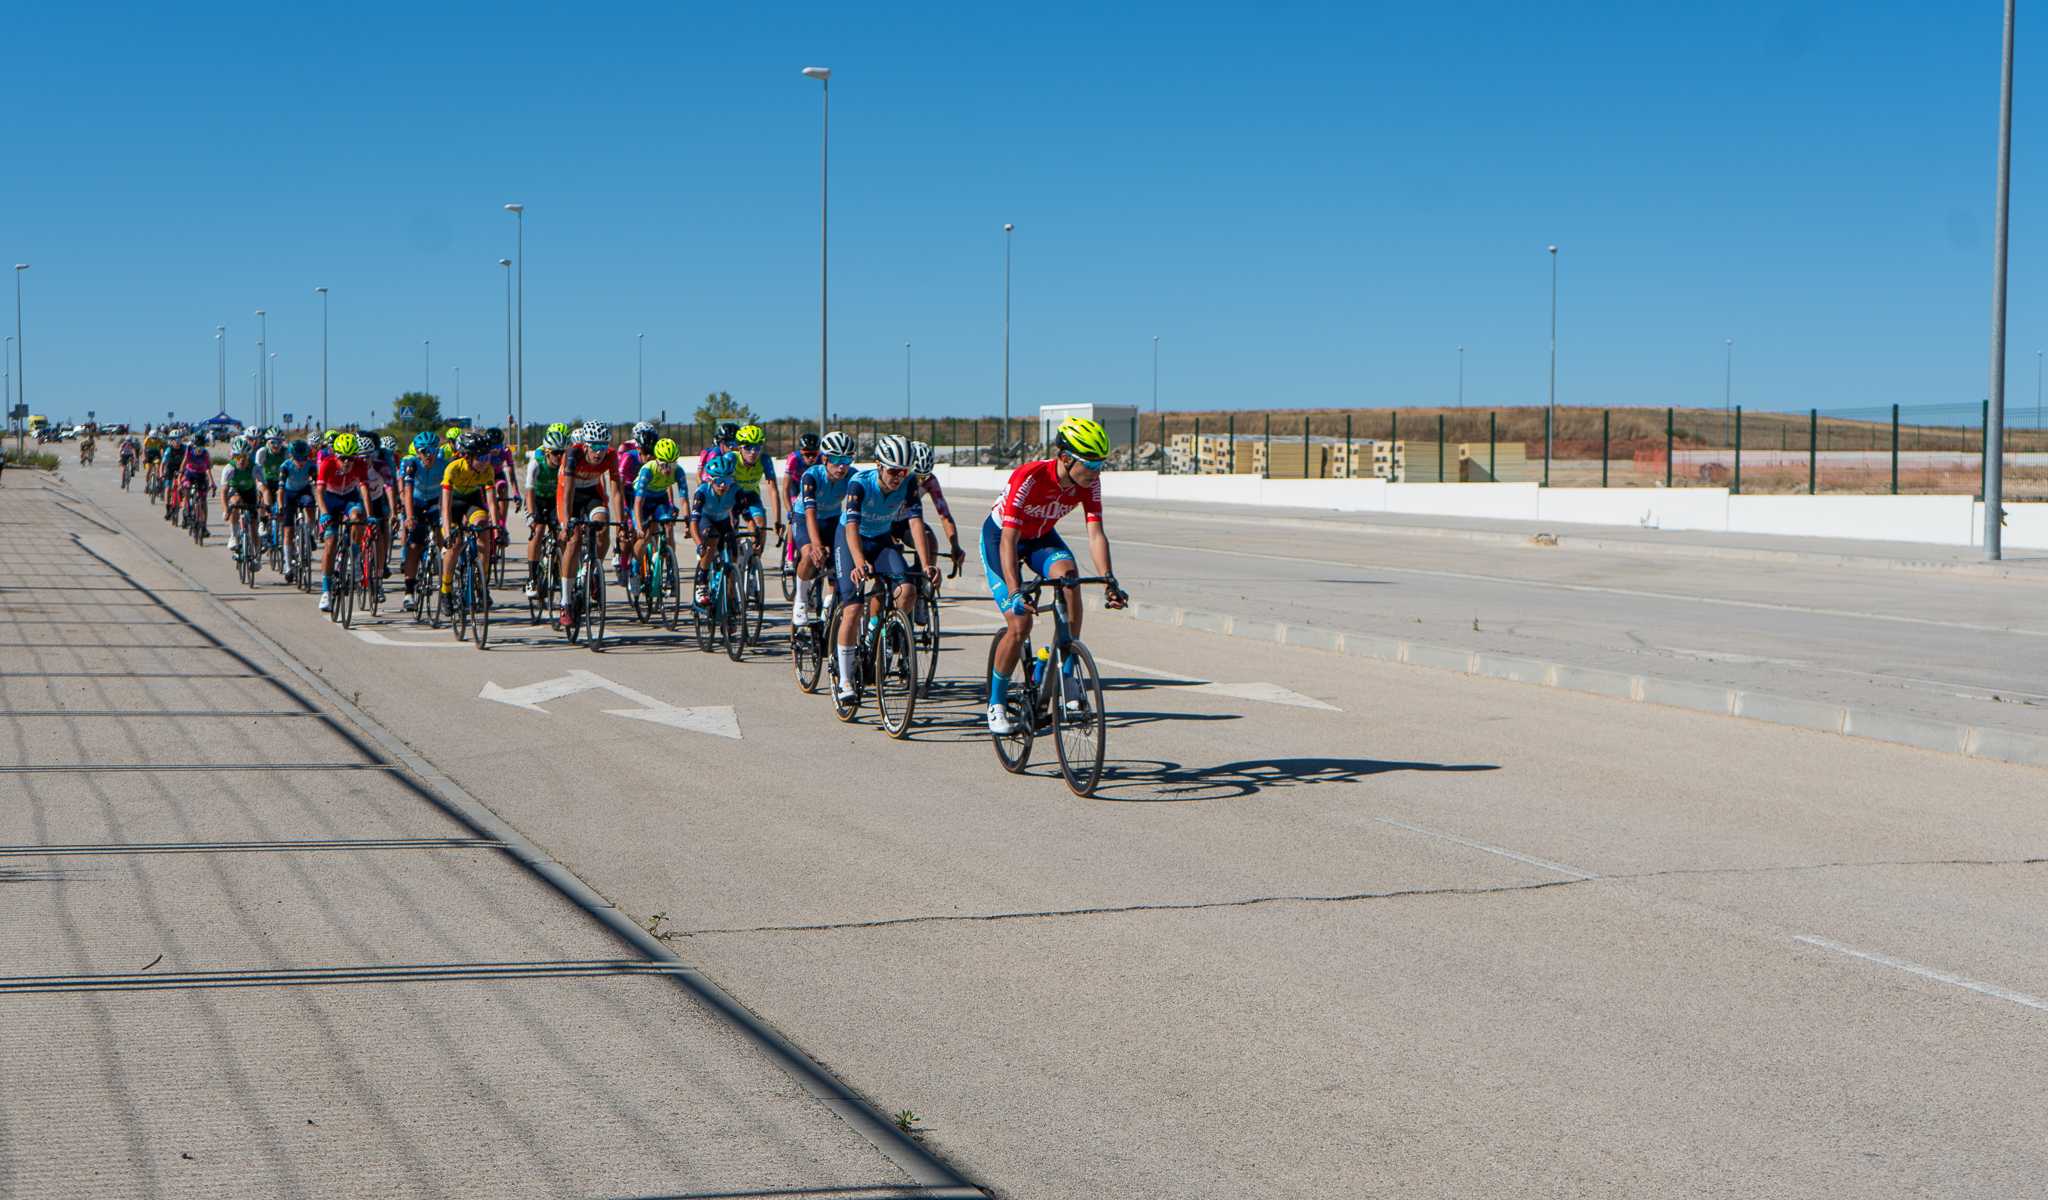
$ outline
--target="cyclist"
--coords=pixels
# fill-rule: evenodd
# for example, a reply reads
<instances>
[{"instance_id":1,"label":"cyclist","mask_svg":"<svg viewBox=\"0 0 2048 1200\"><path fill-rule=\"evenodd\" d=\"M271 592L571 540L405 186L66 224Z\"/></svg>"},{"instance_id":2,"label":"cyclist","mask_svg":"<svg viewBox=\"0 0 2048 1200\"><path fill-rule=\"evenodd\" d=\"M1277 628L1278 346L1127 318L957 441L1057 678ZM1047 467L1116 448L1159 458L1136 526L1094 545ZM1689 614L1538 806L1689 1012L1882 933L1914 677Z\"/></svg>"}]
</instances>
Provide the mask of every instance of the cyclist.
<instances>
[{"instance_id":1,"label":"cyclist","mask_svg":"<svg viewBox=\"0 0 2048 1200\"><path fill-rule=\"evenodd\" d=\"M526 500L519 478L518 455L507 443L504 429L492 426L487 432L490 439L490 460L498 474L494 486L497 493L498 508L501 513L507 512L508 495L513 508L523 508Z\"/></svg>"},{"instance_id":2,"label":"cyclist","mask_svg":"<svg viewBox=\"0 0 2048 1200\"><path fill-rule=\"evenodd\" d=\"M182 481L182 462L186 447L182 436L173 434L167 437L160 466L161 487L164 493L164 520L175 523L178 503L178 487Z\"/></svg>"},{"instance_id":3,"label":"cyclist","mask_svg":"<svg viewBox=\"0 0 2048 1200\"><path fill-rule=\"evenodd\" d=\"M309 444L303 439L296 439L289 445L286 460L281 469L278 484L279 496L277 521L280 538L288 540L296 522L302 518L301 509L311 510L313 503L314 465ZM297 577L296 558L287 554L285 572L287 582L295 582ZM309 513L302 516L310 520Z\"/></svg>"},{"instance_id":4,"label":"cyclist","mask_svg":"<svg viewBox=\"0 0 2048 1200\"><path fill-rule=\"evenodd\" d=\"M79 462L81 466L90 465L95 457L96 440L94 428L88 427L82 435L78 449Z\"/></svg>"},{"instance_id":5,"label":"cyclist","mask_svg":"<svg viewBox=\"0 0 2048 1200\"><path fill-rule=\"evenodd\" d=\"M733 523L739 492L734 480L733 456L721 454L708 460L700 473L700 481L692 495L690 520L699 548L693 583L693 602L699 608L708 608L711 602L706 583L707 566L721 542L733 533Z\"/></svg>"},{"instance_id":6,"label":"cyclist","mask_svg":"<svg viewBox=\"0 0 2048 1200\"><path fill-rule=\"evenodd\" d=\"M124 486L126 486L137 456L138 448L134 438L125 436L120 442L118 448L118 462Z\"/></svg>"},{"instance_id":7,"label":"cyclist","mask_svg":"<svg viewBox=\"0 0 2048 1200\"><path fill-rule=\"evenodd\" d=\"M571 523L582 519L594 530L596 561L602 563L607 555L609 514L622 511L616 468L617 456L610 444L610 426L591 419L578 427L563 458L557 482L557 519L564 532L561 564L561 627L572 630L578 617L571 604L576 565L585 526Z\"/></svg>"},{"instance_id":8,"label":"cyclist","mask_svg":"<svg viewBox=\"0 0 2048 1200\"><path fill-rule=\"evenodd\" d=\"M915 586L906 581L906 565L891 535L899 519L908 522L915 558L928 579L938 576L936 565L927 560L923 549L926 535L914 474L909 440L898 433L880 437L876 444L877 466L856 474L846 486L835 546L836 570L840 595L852 597L871 574L895 579L894 604L907 613L915 601ZM855 652L863 613L850 603L844 609L836 640L840 700L852 700L855 695ZM871 603L869 617L879 613L879 598Z\"/></svg>"},{"instance_id":9,"label":"cyclist","mask_svg":"<svg viewBox=\"0 0 2048 1200\"><path fill-rule=\"evenodd\" d=\"M191 446L187 448L180 461L181 473L180 496L197 496L196 523L200 531L198 540L202 544L208 535L206 497L211 487L212 458L207 447L207 435L202 432L194 434Z\"/></svg>"},{"instance_id":10,"label":"cyclist","mask_svg":"<svg viewBox=\"0 0 2048 1200\"><path fill-rule=\"evenodd\" d=\"M160 476L160 468L165 446L165 440L160 431L152 425L146 429L142 442L142 455L144 467L146 490L153 488L158 484Z\"/></svg>"},{"instance_id":11,"label":"cyclist","mask_svg":"<svg viewBox=\"0 0 2048 1200\"><path fill-rule=\"evenodd\" d=\"M833 430L822 438L819 455L821 461L803 471L791 519L799 583L792 609L793 628L807 625L812 618L806 603L809 582L828 566L835 542L837 520L852 473L853 443L845 433ZM823 598L824 608L830 608L830 596Z\"/></svg>"},{"instance_id":12,"label":"cyclist","mask_svg":"<svg viewBox=\"0 0 2048 1200\"><path fill-rule=\"evenodd\" d=\"M802 475L813 466L817 465L821 457L820 449L821 439L819 433L805 432L799 436L796 448L789 455L784 465L783 476L785 510L788 514L792 527L796 526L797 500Z\"/></svg>"},{"instance_id":13,"label":"cyclist","mask_svg":"<svg viewBox=\"0 0 2048 1200\"><path fill-rule=\"evenodd\" d=\"M442 480L448 465L440 454L438 441L432 433L422 431L412 439L411 452L399 464L400 487L398 492L405 520L405 549L401 564L404 592L401 609L409 612L416 607L419 563L433 529L441 524Z\"/></svg>"},{"instance_id":14,"label":"cyclist","mask_svg":"<svg viewBox=\"0 0 2048 1200\"><path fill-rule=\"evenodd\" d=\"M332 608L331 587L333 564L341 522L352 515L366 513L370 507L370 480L373 474L366 459L363 438L352 432L341 432L334 436L328 455L317 467L314 492L323 536L321 563L321 594L318 607L323 613Z\"/></svg>"},{"instance_id":15,"label":"cyclist","mask_svg":"<svg viewBox=\"0 0 2048 1200\"><path fill-rule=\"evenodd\" d=\"M230 443L230 460L222 466L219 484L223 502L224 518L232 532L237 511L247 509L253 514L261 509L258 473L253 463L247 438L237 435ZM239 564L243 551L237 542L231 548L232 557ZM251 552L261 557L260 552L252 547Z\"/></svg>"},{"instance_id":16,"label":"cyclist","mask_svg":"<svg viewBox=\"0 0 2048 1200\"><path fill-rule=\"evenodd\" d=\"M269 522L274 537L276 531L280 492L280 479L287 457L286 448L280 432L274 428L269 430L261 445L255 448L253 459L257 472L259 489L261 496L261 512Z\"/></svg>"},{"instance_id":17,"label":"cyclist","mask_svg":"<svg viewBox=\"0 0 2048 1200\"><path fill-rule=\"evenodd\" d=\"M556 509L556 490L559 471L564 454L569 444L569 433L566 425L557 424L549 427L543 435L539 446L529 453L524 488L530 498L528 556L529 565L540 561L544 530L554 528L559 533ZM538 596L537 583L539 575L531 569L524 593L530 600Z\"/></svg>"},{"instance_id":18,"label":"cyclist","mask_svg":"<svg viewBox=\"0 0 2048 1200\"><path fill-rule=\"evenodd\" d=\"M1014 732L1005 705L1009 675L1032 628L1033 615L1020 593L1022 566L1028 564L1039 577L1056 580L1076 575L1075 557L1055 529L1057 522L1076 507L1083 509L1092 558L1100 575L1113 577L1109 541L1102 525L1100 474L1110 453L1109 438L1100 424L1084 418L1069 417L1056 429L1053 458L1025 463L1014 470L982 528L981 557L991 594L1007 624L995 650L986 723L991 733L1000 736ZM1077 591L1067 592L1067 612L1072 632L1079 634L1083 614ZM1109 609L1123 608L1129 597L1112 581L1104 601Z\"/></svg>"},{"instance_id":19,"label":"cyclist","mask_svg":"<svg viewBox=\"0 0 2048 1200\"><path fill-rule=\"evenodd\" d=\"M629 435L616 449L616 469L621 495L630 510L636 482L643 462L651 458L657 435L656 427L651 422L641 421L633 426ZM623 530L617 546L617 566L621 580L625 578L625 568L634 545L626 534L631 530ZM632 514L628 511L625 515L630 525Z\"/></svg>"},{"instance_id":20,"label":"cyclist","mask_svg":"<svg viewBox=\"0 0 2048 1200\"><path fill-rule=\"evenodd\" d=\"M916 486L921 500L928 499L944 526L950 542L949 558L953 559L955 574L964 558L964 552L958 541L958 529L935 473L935 452L929 444L922 442L911 442L911 457ZM924 529L924 538L921 548L923 562L934 563L937 559L936 539L927 520ZM907 541L909 532L906 522L899 522L894 532L897 541Z\"/></svg>"},{"instance_id":21,"label":"cyclist","mask_svg":"<svg viewBox=\"0 0 2048 1200\"><path fill-rule=\"evenodd\" d=\"M651 457L639 470L633 483L632 525L636 535L632 547L633 558L643 573L647 570L646 549L657 522L675 519L675 490L679 473L680 447L671 439L661 438L651 446Z\"/></svg>"},{"instance_id":22,"label":"cyclist","mask_svg":"<svg viewBox=\"0 0 2048 1200\"><path fill-rule=\"evenodd\" d=\"M480 564L485 571L493 560L493 545L501 521L494 484L497 469L489 461L490 439L486 431L462 431L457 440L458 457L444 468L441 481L440 517L445 548L441 576L441 590L444 598L451 593L454 570L460 548L456 530L466 527L470 513L481 509L487 522L479 528ZM491 602L487 583L477 599L486 607Z\"/></svg>"},{"instance_id":23,"label":"cyclist","mask_svg":"<svg viewBox=\"0 0 2048 1200\"><path fill-rule=\"evenodd\" d=\"M762 504L764 493L774 506L774 527L779 537L785 530L783 497L777 488L773 460L765 451L765 432L757 424L747 424L735 433L734 475L739 494L736 503L736 515L749 525L753 536L754 558L758 561L765 538L766 513Z\"/></svg>"},{"instance_id":24,"label":"cyclist","mask_svg":"<svg viewBox=\"0 0 2048 1200\"><path fill-rule=\"evenodd\" d=\"M700 453L699 468L700 479L704 469L713 458L729 452L734 449L740 425L737 421L725 420L717 425L713 442Z\"/></svg>"}]
</instances>

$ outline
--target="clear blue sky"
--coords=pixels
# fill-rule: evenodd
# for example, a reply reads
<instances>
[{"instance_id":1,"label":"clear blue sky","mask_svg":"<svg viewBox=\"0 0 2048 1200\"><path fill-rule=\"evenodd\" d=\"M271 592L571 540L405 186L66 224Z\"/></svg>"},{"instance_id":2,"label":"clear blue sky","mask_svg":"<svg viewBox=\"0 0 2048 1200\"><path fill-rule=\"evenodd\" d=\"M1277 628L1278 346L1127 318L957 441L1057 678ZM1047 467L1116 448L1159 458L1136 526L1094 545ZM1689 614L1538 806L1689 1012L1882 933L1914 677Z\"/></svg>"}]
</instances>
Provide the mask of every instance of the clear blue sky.
<instances>
[{"instance_id":1,"label":"clear blue sky","mask_svg":"<svg viewBox=\"0 0 2048 1200\"><path fill-rule=\"evenodd\" d=\"M319 390L319 284L332 288L334 420L359 419L422 380L422 340L433 339L433 389L449 396L460 365L466 411L503 409L503 257L513 252L512 199L527 211L526 385L529 417L632 413L635 333L646 332L647 409L687 410L706 390L726 389L771 416L816 412L818 87L799 68L833 67L832 391L839 413L900 413L906 340L913 342L912 401L922 415L994 412L1001 398L1003 221L1015 222L1013 403L1149 401L1152 336L1162 338L1162 405L1173 408L1449 402L1462 342L1468 405L1541 402L1545 385L1550 241L1562 248L1561 402L1719 404L1724 336L1736 339L1735 398L1757 408L1948 402L1984 394L2000 10L1997 4L1733 4L1106 6L647 5L636 11L550 5L30 6L13 13L0 83L0 257L27 262L27 383L35 412L119 420L214 410L214 325L230 326L229 410L247 414L258 306L269 310L281 409L305 413ZM2048 83L2021 25L2012 260L2013 396L2032 405L2035 348L2048 343L2041 238Z\"/></svg>"}]
</instances>

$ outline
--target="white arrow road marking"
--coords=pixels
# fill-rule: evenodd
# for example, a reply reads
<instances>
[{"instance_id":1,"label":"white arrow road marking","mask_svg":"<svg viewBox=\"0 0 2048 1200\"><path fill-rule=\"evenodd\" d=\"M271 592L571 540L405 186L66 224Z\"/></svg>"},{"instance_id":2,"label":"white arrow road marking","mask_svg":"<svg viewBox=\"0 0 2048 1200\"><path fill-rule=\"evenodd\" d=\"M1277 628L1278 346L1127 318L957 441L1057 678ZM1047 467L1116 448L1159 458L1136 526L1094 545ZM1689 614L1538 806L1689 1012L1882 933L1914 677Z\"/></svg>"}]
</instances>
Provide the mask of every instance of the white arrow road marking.
<instances>
[{"instance_id":1,"label":"white arrow road marking","mask_svg":"<svg viewBox=\"0 0 2048 1200\"><path fill-rule=\"evenodd\" d=\"M614 710L604 710L607 714L671 726L677 728L738 740L742 737L734 711L729 705L685 708L672 707Z\"/></svg>"},{"instance_id":2,"label":"white arrow road marking","mask_svg":"<svg viewBox=\"0 0 2048 1200\"><path fill-rule=\"evenodd\" d=\"M1283 705L1329 711L1343 711L1335 706L1269 682L1220 683L1195 679L1183 675L1098 657L1098 665L1152 677L1197 685L1189 690Z\"/></svg>"},{"instance_id":3,"label":"white arrow road marking","mask_svg":"<svg viewBox=\"0 0 2048 1200\"><path fill-rule=\"evenodd\" d=\"M488 680L477 696L548 716L542 703L593 690L607 691L641 706L637 709L603 710L608 715L666 725L675 728L735 739L742 737L734 710L729 706L679 707L580 668L560 677L508 689Z\"/></svg>"},{"instance_id":4,"label":"white arrow road marking","mask_svg":"<svg viewBox=\"0 0 2048 1200\"><path fill-rule=\"evenodd\" d=\"M431 641L420 641L398 640L376 631L360 629L351 629L353 636L370 645L391 646L407 648L465 648L469 643L442 639Z\"/></svg>"}]
</instances>

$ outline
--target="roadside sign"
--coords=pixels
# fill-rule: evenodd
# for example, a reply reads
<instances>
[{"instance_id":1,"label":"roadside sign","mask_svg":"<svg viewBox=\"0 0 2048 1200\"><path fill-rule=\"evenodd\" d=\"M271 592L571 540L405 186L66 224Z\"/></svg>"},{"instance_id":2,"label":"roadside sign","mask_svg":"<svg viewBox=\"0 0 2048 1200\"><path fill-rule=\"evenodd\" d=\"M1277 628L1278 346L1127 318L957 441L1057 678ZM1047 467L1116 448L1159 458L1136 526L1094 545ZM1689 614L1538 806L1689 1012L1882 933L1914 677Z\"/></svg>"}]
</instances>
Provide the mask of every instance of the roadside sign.
<instances>
[{"instance_id":1,"label":"roadside sign","mask_svg":"<svg viewBox=\"0 0 2048 1200\"><path fill-rule=\"evenodd\" d=\"M95 410L88 410L87 416L90 423L96 419L96 414Z\"/></svg>"},{"instance_id":2,"label":"roadside sign","mask_svg":"<svg viewBox=\"0 0 2048 1200\"><path fill-rule=\"evenodd\" d=\"M28 410L26 404L22 403L14 406L10 411L10 418L16 420L24 420L28 415Z\"/></svg>"}]
</instances>

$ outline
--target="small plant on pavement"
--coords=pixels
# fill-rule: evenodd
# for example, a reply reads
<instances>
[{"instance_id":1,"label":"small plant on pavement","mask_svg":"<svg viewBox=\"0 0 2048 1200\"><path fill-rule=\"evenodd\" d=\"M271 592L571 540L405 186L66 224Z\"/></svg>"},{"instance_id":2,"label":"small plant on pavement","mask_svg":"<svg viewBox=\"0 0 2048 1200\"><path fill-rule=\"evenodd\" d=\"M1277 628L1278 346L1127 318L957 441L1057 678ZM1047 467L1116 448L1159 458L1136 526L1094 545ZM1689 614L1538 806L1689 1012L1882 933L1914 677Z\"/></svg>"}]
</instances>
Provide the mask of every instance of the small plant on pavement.
<instances>
[{"instance_id":1,"label":"small plant on pavement","mask_svg":"<svg viewBox=\"0 0 2048 1200\"><path fill-rule=\"evenodd\" d=\"M894 1122L899 1131L909 1135L914 1138L922 1138L924 1132L916 1127L922 1118L911 1109L898 1110L894 1115Z\"/></svg>"}]
</instances>

